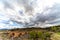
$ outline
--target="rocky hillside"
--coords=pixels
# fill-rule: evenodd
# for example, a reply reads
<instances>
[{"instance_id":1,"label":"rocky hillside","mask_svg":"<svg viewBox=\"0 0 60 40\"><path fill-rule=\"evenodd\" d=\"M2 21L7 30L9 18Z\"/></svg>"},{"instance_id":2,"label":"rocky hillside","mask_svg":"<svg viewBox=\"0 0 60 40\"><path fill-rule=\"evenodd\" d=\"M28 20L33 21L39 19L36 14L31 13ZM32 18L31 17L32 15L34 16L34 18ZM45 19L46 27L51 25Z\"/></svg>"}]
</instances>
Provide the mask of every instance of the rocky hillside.
<instances>
[{"instance_id":1,"label":"rocky hillside","mask_svg":"<svg viewBox=\"0 0 60 40\"><path fill-rule=\"evenodd\" d=\"M60 40L59 38L60 38L60 37L59 37L60 36L59 33L60 33L60 26L54 26L49 28L44 28L43 30L42 28L21 28L20 30L18 27L17 29L10 29L10 30L0 30L0 40L57 40L58 39ZM55 39L55 36L57 36L56 39ZM54 34L54 35L53 34ZM55 35L56 34L56 35ZM53 35L53 36L52 35ZM59 35L59 36L58 35Z\"/></svg>"}]
</instances>

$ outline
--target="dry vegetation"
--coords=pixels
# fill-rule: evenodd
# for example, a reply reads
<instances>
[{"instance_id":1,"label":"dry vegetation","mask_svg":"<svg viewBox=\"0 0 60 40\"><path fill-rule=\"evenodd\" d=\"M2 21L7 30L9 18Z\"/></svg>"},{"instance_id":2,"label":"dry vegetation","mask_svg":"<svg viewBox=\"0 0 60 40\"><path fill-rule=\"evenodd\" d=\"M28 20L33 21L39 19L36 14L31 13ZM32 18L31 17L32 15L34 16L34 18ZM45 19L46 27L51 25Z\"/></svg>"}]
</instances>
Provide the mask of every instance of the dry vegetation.
<instances>
[{"instance_id":1,"label":"dry vegetation","mask_svg":"<svg viewBox=\"0 0 60 40\"><path fill-rule=\"evenodd\" d=\"M0 40L60 40L60 26L53 26L55 27L45 28L46 29L38 28L24 28L20 29L16 28L18 29L5 30L0 30Z\"/></svg>"}]
</instances>

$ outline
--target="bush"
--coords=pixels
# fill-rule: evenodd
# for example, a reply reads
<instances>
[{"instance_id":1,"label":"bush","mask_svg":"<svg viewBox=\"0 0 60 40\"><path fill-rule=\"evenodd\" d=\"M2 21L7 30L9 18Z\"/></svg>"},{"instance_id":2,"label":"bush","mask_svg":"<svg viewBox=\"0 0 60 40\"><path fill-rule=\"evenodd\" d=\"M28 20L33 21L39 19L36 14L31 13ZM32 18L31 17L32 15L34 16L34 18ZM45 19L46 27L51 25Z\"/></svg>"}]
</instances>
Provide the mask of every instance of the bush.
<instances>
[{"instance_id":1,"label":"bush","mask_svg":"<svg viewBox=\"0 0 60 40\"><path fill-rule=\"evenodd\" d=\"M32 31L28 34L30 34L30 38L36 38L36 32L34 31Z\"/></svg>"},{"instance_id":2,"label":"bush","mask_svg":"<svg viewBox=\"0 0 60 40\"><path fill-rule=\"evenodd\" d=\"M53 31L57 31L58 29L58 28L54 26L55 27L51 27L52 32Z\"/></svg>"},{"instance_id":3,"label":"bush","mask_svg":"<svg viewBox=\"0 0 60 40\"><path fill-rule=\"evenodd\" d=\"M46 37L50 37L51 34L49 32L45 32Z\"/></svg>"}]
</instances>

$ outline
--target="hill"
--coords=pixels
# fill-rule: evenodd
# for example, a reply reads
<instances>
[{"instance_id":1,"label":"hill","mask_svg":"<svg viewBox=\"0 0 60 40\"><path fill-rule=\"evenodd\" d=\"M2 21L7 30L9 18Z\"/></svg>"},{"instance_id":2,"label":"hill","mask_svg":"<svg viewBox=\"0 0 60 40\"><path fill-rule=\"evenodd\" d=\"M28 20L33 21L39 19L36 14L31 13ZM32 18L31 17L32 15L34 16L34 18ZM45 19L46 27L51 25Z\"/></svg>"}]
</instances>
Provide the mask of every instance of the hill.
<instances>
[{"instance_id":1,"label":"hill","mask_svg":"<svg viewBox=\"0 0 60 40\"><path fill-rule=\"evenodd\" d=\"M31 28L22 28L12 29L6 30L8 29L4 30L0 30L0 39L3 40L53 40L51 39L53 34L57 33L57 36L60 32L60 25L56 26L55 26L47 28L33 28L35 27ZM53 35L53 37L54 37L54 36Z\"/></svg>"}]
</instances>

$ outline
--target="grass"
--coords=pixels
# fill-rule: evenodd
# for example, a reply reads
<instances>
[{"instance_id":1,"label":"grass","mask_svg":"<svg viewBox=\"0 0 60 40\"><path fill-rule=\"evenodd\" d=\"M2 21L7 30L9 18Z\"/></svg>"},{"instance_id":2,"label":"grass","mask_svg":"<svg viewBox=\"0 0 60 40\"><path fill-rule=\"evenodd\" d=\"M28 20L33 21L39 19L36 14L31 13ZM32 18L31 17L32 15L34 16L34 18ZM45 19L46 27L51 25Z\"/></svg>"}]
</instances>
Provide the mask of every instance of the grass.
<instances>
[{"instance_id":1,"label":"grass","mask_svg":"<svg viewBox=\"0 0 60 40\"><path fill-rule=\"evenodd\" d=\"M36 39L36 40L39 40L40 39L40 40L60 40L60 25L57 26L54 26L49 28L23 28L23 29L20 29L18 28L18 29L11 29L11 30L0 30L0 38L4 40L10 40L12 37L10 39L8 35L11 34L13 32L16 33L17 36L18 36L18 37L16 37L16 39L13 39L13 40L17 40L18 38L20 38L24 40L25 39L25 40L32 40L33 38L34 40ZM28 36L29 38L26 38L24 37L24 38L22 37L28 33ZM17 33L22 33L21 35L21 37L19 37L19 35ZM5 34L9 32L9 34ZM25 34L23 34L24 32ZM38 36L38 39L37 39ZM26 32L26 33L25 32ZM22 34L23 34L23 35ZM14 36L15 36L15 35Z\"/></svg>"}]
</instances>

